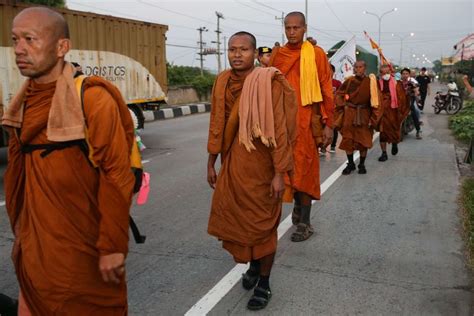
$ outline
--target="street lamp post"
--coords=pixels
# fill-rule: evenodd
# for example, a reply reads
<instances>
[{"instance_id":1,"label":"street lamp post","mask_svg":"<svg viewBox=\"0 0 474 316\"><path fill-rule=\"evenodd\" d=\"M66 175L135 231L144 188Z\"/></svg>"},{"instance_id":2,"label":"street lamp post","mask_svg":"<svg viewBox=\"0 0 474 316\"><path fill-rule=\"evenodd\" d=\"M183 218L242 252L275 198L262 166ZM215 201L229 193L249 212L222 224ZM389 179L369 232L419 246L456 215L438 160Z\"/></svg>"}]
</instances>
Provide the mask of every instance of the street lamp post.
<instances>
[{"instance_id":1,"label":"street lamp post","mask_svg":"<svg viewBox=\"0 0 474 316\"><path fill-rule=\"evenodd\" d=\"M379 15L375 13L367 11L363 11L364 14L372 15L376 17L377 18L379 23L378 28L378 43L381 48L381 22L383 17L388 14L394 12L398 10L397 8L394 8L390 10L386 12L385 12L381 15Z\"/></svg>"},{"instance_id":2,"label":"street lamp post","mask_svg":"<svg viewBox=\"0 0 474 316\"><path fill-rule=\"evenodd\" d=\"M405 39L409 37L413 37L415 35L412 31L411 33L405 36L401 36L397 34L392 33L392 37L396 37L395 36L399 38L401 42L400 43L400 53L399 66L403 65L402 64L403 58L402 60L403 52L403 43Z\"/></svg>"}]
</instances>

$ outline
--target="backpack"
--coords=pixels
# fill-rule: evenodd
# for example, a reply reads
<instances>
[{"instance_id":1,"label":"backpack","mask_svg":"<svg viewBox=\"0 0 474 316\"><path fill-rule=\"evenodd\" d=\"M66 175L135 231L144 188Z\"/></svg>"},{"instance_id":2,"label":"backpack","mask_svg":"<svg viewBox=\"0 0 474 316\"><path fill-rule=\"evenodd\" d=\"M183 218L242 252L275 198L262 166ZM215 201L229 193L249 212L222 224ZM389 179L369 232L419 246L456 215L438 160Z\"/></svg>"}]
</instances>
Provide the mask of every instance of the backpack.
<instances>
[{"instance_id":1,"label":"backpack","mask_svg":"<svg viewBox=\"0 0 474 316\"><path fill-rule=\"evenodd\" d=\"M61 142L50 144L21 144L21 149L22 153L30 153L36 150L43 150L40 155L43 158L56 150L60 150L74 146L78 146L88 159L89 163L95 168L99 166L93 161L93 148L89 141L88 134L87 120L85 120L86 125L85 132L85 139ZM130 156L131 168L135 178L133 193L139 192L142 184L143 172L143 166L140 151L135 137L134 139ZM81 105L85 119L84 100L84 82L87 77L82 74L74 77L76 89L81 101ZM137 244L141 244L145 242L147 236L141 235L141 234L135 222L131 216L129 216L129 223L134 239Z\"/></svg>"}]
</instances>

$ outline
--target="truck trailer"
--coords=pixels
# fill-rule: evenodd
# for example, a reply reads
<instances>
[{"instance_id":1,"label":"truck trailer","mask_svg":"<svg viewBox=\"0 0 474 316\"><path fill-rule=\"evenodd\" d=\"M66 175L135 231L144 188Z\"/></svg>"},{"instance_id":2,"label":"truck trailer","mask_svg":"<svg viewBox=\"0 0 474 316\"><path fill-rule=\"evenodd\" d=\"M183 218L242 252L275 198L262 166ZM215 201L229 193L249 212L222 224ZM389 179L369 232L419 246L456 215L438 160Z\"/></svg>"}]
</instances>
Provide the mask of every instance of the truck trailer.
<instances>
[{"instance_id":1,"label":"truck trailer","mask_svg":"<svg viewBox=\"0 0 474 316\"><path fill-rule=\"evenodd\" d=\"M94 75L103 77L115 84L120 90L132 113L137 128L143 128L144 122L143 111L159 109L161 105L166 103L167 82L166 63L166 34L168 27L164 25L66 9L60 9L52 8L64 16L69 25L72 44L72 49L67 56L66 60L80 64L85 75L89 76ZM16 66L14 52L11 46L11 28L14 17L22 10L31 6L14 0L0 0L0 102L3 110L7 107L10 100L17 91L25 79L19 72ZM5 134L0 139L0 145L5 146Z\"/></svg>"}]
</instances>

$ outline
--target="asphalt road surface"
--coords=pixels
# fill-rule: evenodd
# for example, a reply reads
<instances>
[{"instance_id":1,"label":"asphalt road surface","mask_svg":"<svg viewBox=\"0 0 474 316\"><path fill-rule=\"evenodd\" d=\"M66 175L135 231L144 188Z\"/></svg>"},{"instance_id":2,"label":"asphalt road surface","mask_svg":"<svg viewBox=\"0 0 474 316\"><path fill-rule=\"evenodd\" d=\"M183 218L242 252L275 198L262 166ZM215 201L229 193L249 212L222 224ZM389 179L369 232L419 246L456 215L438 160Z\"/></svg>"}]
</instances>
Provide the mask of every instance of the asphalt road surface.
<instances>
[{"instance_id":1,"label":"asphalt road surface","mask_svg":"<svg viewBox=\"0 0 474 316\"><path fill-rule=\"evenodd\" d=\"M312 220L317 232L309 241L294 244L288 238L294 227L281 237L271 281L273 297L263 315L473 315L473 291L469 272L465 265L463 242L460 236L461 224L456 200L459 189L459 178L452 139L447 128L447 115L435 116L430 108L431 101L427 100L427 110L423 116L423 140L416 140L413 132L399 145L400 153L383 163L377 161L380 151L377 140L366 161L368 175L337 176L345 160L344 152L321 156L321 181L330 184L321 200L313 205ZM227 292L209 293L236 266L231 257L216 240L206 233L212 191L206 181L208 113L147 124L144 134L146 170L152 175L150 200L147 205L133 208L132 214L148 240L142 246L131 243L127 266L130 315L184 315L204 297L213 303L209 315L233 315L252 314L245 309L251 293L244 290L238 283ZM12 239L4 207L0 205L0 293L17 296L18 290L9 256ZM283 219L289 214L290 206L285 205Z\"/></svg>"}]
</instances>

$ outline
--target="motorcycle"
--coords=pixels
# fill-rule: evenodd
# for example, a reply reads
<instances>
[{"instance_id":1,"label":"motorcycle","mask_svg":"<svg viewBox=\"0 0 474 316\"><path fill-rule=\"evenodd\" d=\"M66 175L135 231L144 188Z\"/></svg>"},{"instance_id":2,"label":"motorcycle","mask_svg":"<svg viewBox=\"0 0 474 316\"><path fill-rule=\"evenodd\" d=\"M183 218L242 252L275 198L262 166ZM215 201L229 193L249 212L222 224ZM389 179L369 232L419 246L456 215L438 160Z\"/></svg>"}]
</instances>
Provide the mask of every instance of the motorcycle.
<instances>
[{"instance_id":1,"label":"motorcycle","mask_svg":"<svg viewBox=\"0 0 474 316\"><path fill-rule=\"evenodd\" d=\"M440 91L436 92L435 100L435 104L433 106L435 114L439 114L443 110L444 110L451 115L455 114L461 110L463 102L456 84L457 83L451 82L447 85L448 87L448 91L445 95Z\"/></svg>"}]
</instances>

